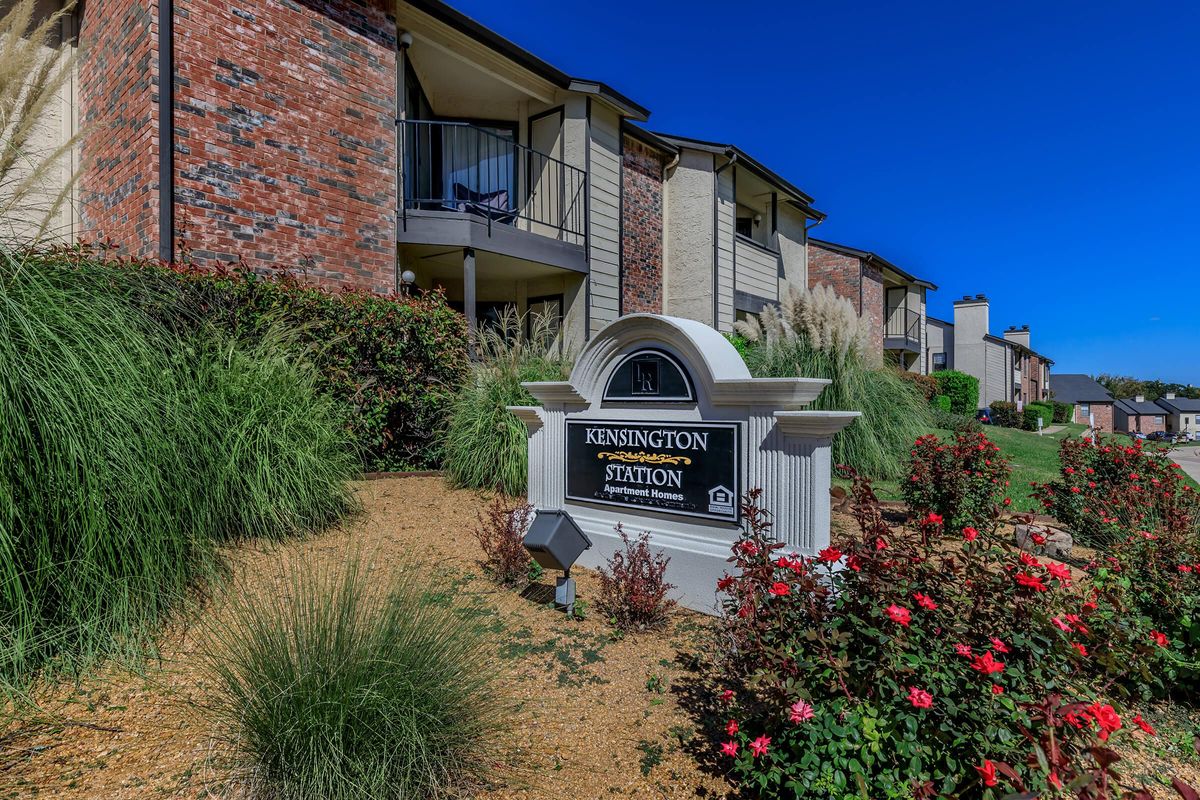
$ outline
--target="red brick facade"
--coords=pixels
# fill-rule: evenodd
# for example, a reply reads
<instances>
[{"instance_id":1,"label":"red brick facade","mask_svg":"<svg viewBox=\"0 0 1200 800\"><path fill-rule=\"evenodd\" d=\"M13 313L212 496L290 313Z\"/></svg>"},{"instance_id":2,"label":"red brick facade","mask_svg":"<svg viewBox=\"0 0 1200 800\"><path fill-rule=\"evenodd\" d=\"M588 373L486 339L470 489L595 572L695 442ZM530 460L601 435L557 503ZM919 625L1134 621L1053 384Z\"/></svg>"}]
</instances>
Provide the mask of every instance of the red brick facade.
<instances>
[{"instance_id":1,"label":"red brick facade","mask_svg":"<svg viewBox=\"0 0 1200 800\"><path fill-rule=\"evenodd\" d=\"M832 287L837 295L850 301L858 314L868 319L870 327L877 339L877 349L881 354L883 349L884 309L884 295L882 271L878 267L863 264L862 258L828 249L817 243L810 241L808 245L808 284L810 289L821 283Z\"/></svg>"},{"instance_id":2,"label":"red brick facade","mask_svg":"<svg viewBox=\"0 0 1200 800\"><path fill-rule=\"evenodd\" d=\"M1103 432L1114 432L1114 407L1112 403L1106 402L1092 402L1090 406L1090 413L1094 416L1097 429ZM1083 413L1080 404L1074 406L1075 422L1082 424L1089 424L1089 416Z\"/></svg>"},{"instance_id":3,"label":"red brick facade","mask_svg":"<svg viewBox=\"0 0 1200 800\"><path fill-rule=\"evenodd\" d=\"M157 5L150 0L109 0L87 4L80 20L79 40L87 47L79 68L80 121L85 134L80 151L86 166L80 181L80 212L88 240L112 240L124 255L153 258L158 252L158 198L157 29Z\"/></svg>"},{"instance_id":4,"label":"red brick facade","mask_svg":"<svg viewBox=\"0 0 1200 800\"><path fill-rule=\"evenodd\" d=\"M1146 434L1158 431L1166 431L1166 411L1159 415L1129 415L1126 419L1125 431L1129 432L1140 432ZM1155 422L1156 417L1159 421Z\"/></svg>"},{"instance_id":5,"label":"red brick facade","mask_svg":"<svg viewBox=\"0 0 1200 800\"><path fill-rule=\"evenodd\" d=\"M622 164L622 226L621 313L645 312L661 313L663 306L663 188L665 155L629 136L624 136Z\"/></svg>"},{"instance_id":6,"label":"red brick facade","mask_svg":"<svg viewBox=\"0 0 1200 800\"><path fill-rule=\"evenodd\" d=\"M201 265L244 258L253 266L271 265L296 269L325 284L389 291L394 286L396 183L395 138L396 26L384 0L175 0L175 200L176 248ZM127 253L151 257L157 253L157 7L146 0L108 0L87 5L80 38L89 56L80 76L82 117L93 129L84 154L93 161L83 181L85 225L98 236L113 238Z\"/></svg>"},{"instance_id":7,"label":"red brick facade","mask_svg":"<svg viewBox=\"0 0 1200 800\"><path fill-rule=\"evenodd\" d=\"M1021 397L1025 402L1035 402L1048 399L1044 382L1045 363L1039 355L1031 353L1027 354L1022 353L1018 356L1021 360L1021 383L1020 387ZM1022 351L1013 351L1019 353Z\"/></svg>"}]
</instances>

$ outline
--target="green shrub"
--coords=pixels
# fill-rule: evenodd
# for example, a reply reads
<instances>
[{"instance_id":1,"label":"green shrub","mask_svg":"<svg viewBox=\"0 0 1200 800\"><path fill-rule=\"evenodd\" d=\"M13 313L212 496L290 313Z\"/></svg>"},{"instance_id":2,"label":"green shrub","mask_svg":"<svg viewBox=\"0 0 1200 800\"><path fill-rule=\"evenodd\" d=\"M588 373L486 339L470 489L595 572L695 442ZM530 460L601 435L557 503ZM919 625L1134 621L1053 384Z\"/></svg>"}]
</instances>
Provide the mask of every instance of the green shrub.
<instances>
[{"instance_id":1,"label":"green shrub","mask_svg":"<svg viewBox=\"0 0 1200 800\"><path fill-rule=\"evenodd\" d=\"M1044 427L1050 426L1053 422L1053 409L1049 404L1030 402L1025 405L1022 414L1022 426L1025 430L1034 431L1038 430L1038 419L1040 418Z\"/></svg>"},{"instance_id":2,"label":"green shrub","mask_svg":"<svg viewBox=\"0 0 1200 800\"><path fill-rule=\"evenodd\" d=\"M977 433L983 430L983 424L973 416L955 413L935 408L932 411L934 427L938 429L959 433Z\"/></svg>"},{"instance_id":3,"label":"green shrub","mask_svg":"<svg viewBox=\"0 0 1200 800\"><path fill-rule=\"evenodd\" d=\"M268 333L253 346L234 346L215 333L182 339L133 308L111 281L111 270L86 263L71 265L31 256L22 261L0 260L0 547L6 555L0 561L0 682L18 688L46 666L79 667L119 646L136 647L193 584L217 570L214 542L249 535L275 537L329 525L353 507L346 481L356 473L357 460L331 403L316 394L313 372L280 356L277 336Z\"/></svg>"},{"instance_id":4,"label":"green shrub","mask_svg":"<svg viewBox=\"0 0 1200 800\"><path fill-rule=\"evenodd\" d=\"M973 414L979 409L979 380L973 376L954 370L940 370L932 373L932 377L938 382L938 393L949 397L951 401L951 411L962 414Z\"/></svg>"},{"instance_id":5,"label":"green shrub","mask_svg":"<svg viewBox=\"0 0 1200 800\"><path fill-rule=\"evenodd\" d=\"M1056 401L1051 401L1053 412L1052 419L1055 424L1073 423L1073 404Z\"/></svg>"},{"instance_id":6,"label":"green shrub","mask_svg":"<svg viewBox=\"0 0 1200 800\"><path fill-rule=\"evenodd\" d=\"M934 397L931 404L936 409L945 412L952 412L952 403L949 396L939 394Z\"/></svg>"},{"instance_id":7,"label":"green shrub","mask_svg":"<svg viewBox=\"0 0 1200 800\"><path fill-rule=\"evenodd\" d=\"M490 775L497 761L509 711L497 686L497 672L482 629L470 623L463 608L428 590L429 582L408 566L384 576L352 555L336 573L302 565L283 567L279 586L239 588L230 593L228 612L206 638L203 656L216 683L213 705L233 758L233 773L257 795L292 800L365 800L439 797Z\"/></svg>"},{"instance_id":8,"label":"green shrub","mask_svg":"<svg viewBox=\"0 0 1200 800\"><path fill-rule=\"evenodd\" d=\"M316 368L316 388L338 406L362 455L367 470L433 469L441 464L440 441L446 426L450 403L467 375L466 325L463 316L449 307L440 291L415 296L385 297L365 291L329 291L280 271L262 275L245 268L217 270L144 262L96 262L86 253L94 268L110 271L108 278L141 309L186 337L209 325L240 341L252 342L281 327L290 330L288 355L310 361ZM67 252L56 255L64 263L78 260L77 253Z\"/></svg>"},{"instance_id":9,"label":"green shrub","mask_svg":"<svg viewBox=\"0 0 1200 800\"><path fill-rule=\"evenodd\" d=\"M991 420L993 425L1011 428L1018 428L1022 427L1023 421L1022 415L1017 411L1016 403L1005 401L996 401L990 404L991 414Z\"/></svg>"},{"instance_id":10,"label":"green shrub","mask_svg":"<svg viewBox=\"0 0 1200 800\"><path fill-rule=\"evenodd\" d=\"M453 486L495 490L511 496L523 494L527 483L528 461L528 436L526 426L506 407L536 405L534 398L521 386L521 382L562 380L569 376L570 360L551 354L538 344L547 340L545 333L550 320L536 320L531 336L525 336L523 321L515 312L506 310L496 328L481 327L476 334L477 359L466 384L454 399L443 447L446 474Z\"/></svg>"},{"instance_id":11,"label":"green shrub","mask_svg":"<svg viewBox=\"0 0 1200 800\"><path fill-rule=\"evenodd\" d=\"M935 403L936 398L939 394L939 385L936 379L931 376L905 370L899 370L900 377L913 385L925 400L931 404Z\"/></svg>"}]
</instances>

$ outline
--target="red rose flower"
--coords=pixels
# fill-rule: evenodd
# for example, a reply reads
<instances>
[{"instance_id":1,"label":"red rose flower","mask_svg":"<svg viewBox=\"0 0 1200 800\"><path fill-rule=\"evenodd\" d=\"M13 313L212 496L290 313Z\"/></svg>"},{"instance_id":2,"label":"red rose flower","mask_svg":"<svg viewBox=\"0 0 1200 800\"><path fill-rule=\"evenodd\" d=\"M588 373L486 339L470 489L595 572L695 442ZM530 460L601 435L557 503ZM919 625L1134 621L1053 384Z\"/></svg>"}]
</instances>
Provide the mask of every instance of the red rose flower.
<instances>
[{"instance_id":1,"label":"red rose flower","mask_svg":"<svg viewBox=\"0 0 1200 800\"><path fill-rule=\"evenodd\" d=\"M943 517L940 515L933 512L929 512L923 521L924 524L931 525L939 525L943 524Z\"/></svg>"},{"instance_id":2,"label":"red rose flower","mask_svg":"<svg viewBox=\"0 0 1200 800\"><path fill-rule=\"evenodd\" d=\"M823 549L818 553L818 557L821 561L828 562L837 562L842 556L842 552L836 548L831 546Z\"/></svg>"},{"instance_id":3,"label":"red rose flower","mask_svg":"<svg viewBox=\"0 0 1200 800\"><path fill-rule=\"evenodd\" d=\"M733 577L726 575L717 582L718 590L725 591L735 584L735 579Z\"/></svg>"},{"instance_id":4,"label":"red rose flower","mask_svg":"<svg viewBox=\"0 0 1200 800\"><path fill-rule=\"evenodd\" d=\"M956 654L960 656L971 657L972 655L972 650L968 645L961 643L956 643L954 647Z\"/></svg>"},{"instance_id":5,"label":"red rose flower","mask_svg":"<svg viewBox=\"0 0 1200 800\"><path fill-rule=\"evenodd\" d=\"M790 594L790 587L787 583L781 582L774 582L769 591L769 593L775 596L786 596Z\"/></svg>"},{"instance_id":6,"label":"red rose flower","mask_svg":"<svg viewBox=\"0 0 1200 800\"><path fill-rule=\"evenodd\" d=\"M991 637L990 642L997 653L1009 653L1009 648L1004 643L1003 641L995 637Z\"/></svg>"},{"instance_id":7,"label":"red rose flower","mask_svg":"<svg viewBox=\"0 0 1200 800\"><path fill-rule=\"evenodd\" d=\"M726 689L721 693L720 698L720 703L727 705L733 702L734 696L734 691Z\"/></svg>"},{"instance_id":8,"label":"red rose flower","mask_svg":"<svg viewBox=\"0 0 1200 800\"><path fill-rule=\"evenodd\" d=\"M916 591L913 596L919 606L924 609L929 610L936 610L938 607L937 603L929 596Z\"/></svg>"},{"instance_id":9,"label":"red rose flower","mask_svg":"<svg viewBox=\"0 0 1200 800\"><path fill-rule=\"evenodd\" d=\"M1150 633L1151 640L1159 647L1167 647L1169 644L1169 640L1166 635L1153 629Z\"/></svg>"},{"instance_id":10,"label":"red rose flower","mask_svg":"<svg viewBox=\"0 0 1200 800\"><path fill-rule=\"evenodd\" d=\"M914 687L910 687L908 698L911 704L916 708L927 709L933 707L933 699L931 694L924 690Z\"/></svg>"},{"instance_id":11,"label":"red rose flower","mask_svg":"<svg viewBox=\"0 0 1200 800\"><path fill-rule=\"evenodd\" d=\"M978 538L979 532L976 528L968 526L963 528L962 532L964 540L968 542L973 542Z\"/></svg>"},{"instance_id":12,"label":"red rose flower","mask_svg":"<svg viewBox=\"0 0 1200 800\"><path fill-rule=\"evenodd\" d=\"M995 659L992 653L989 650L982 655L974 657L971 667L985 675L995 674L1004 670L1004 663Z\"/></svg>"},{"instance_id":13,"label":"red rose flower","mask_svg":"<svg viewBox=\"0 0 1200 800\"><path fill-rule=\"evenodd\" d=\"M750 748L754 757L764 756L768 751L771 738L764 735L761 735L751 742Z\"/></svg>"},{"instance_id":14,"label":"red rose flower","mask_svg":"<svg viewBox=\"0 0 1200 800\"><path fill-rule=\"evenodd\" d=\"M1122 721L1114 708L1110 705L1092 704L1088 709L1088 714L1101 728L1099 735L1100 741L1106 741L1111 734L1122 727Z\"/></svg>"},{"instance_id":15,"label":"red rose flower","mask_svg":"<svg viewBox=\"0 0 1200 800\"><path fill-rule=\"evenodd\" d=\"M1156 730L1147 722L1143 719L1139 713L1134 716L1132 720L1134 723L1146 733L1151 736L1156 736L1157 734Z\"/></svg>"},{"instance_id":16,"label":"red rose flower","mask_svg":"<svg viewBox=\"0 0 1200 800\"><path fill-rule=\"evenodd\" d=\"M1024 587L1034 589L1039 592L1047 591L1047 587L1042 582L1041 577L1031 575L1022 571L1016 575L1015 579L1018 584Z\"/></svg>"},{"instance_id":17,"label":"red rose flower","mask_svg":"<svg viewBox=\"0 0 1200 800\"><path fill-rule=\"evenodd\" d=\"M991 688L993 695L1000 695L1004 693L1004 689L1001 685L997 684L993 684Z\"/></svg>"},{"instance_id":18,"label":"red rose flower","mask_svg":"<svg viewBox=\"0 0 1200 800\"><path fill-rule=\"evenodd\" d=\"M893 621L903 626L907 627L911 620L911 612L906 608L891 604L885 611L888 617Z\"/></svg>"},{"instance_id":19,"label":"red rose flower","mask_svg":"<svg viewBox=\"0 0 1200 800\"><path fill-rule=\"evenodd\" d=\"M721 749L723 754L729 757L736 757L738 750L738 743L734 741L728 741L722 744Z\"/></svg>"},{"instance_id":20,"label":"red rose flower","mask_svg":"<svg viewBox=\"0 0 1200 800\"><path fill-rule=\"evenodd\" d=\"M989 760L985 760L981 766L973 767L980 773L982 781L986 787L993 787L998 784L996 768L993 762Z\"/></svg>"},{"instance_id":21,"label":"red rose flower","mask_svg":"<svg viewBox=\"0 0 1200 800\"><path fill-rule=\"evenodd\" d=\"M1055 562L1047 563L1047 569L1050 575L1054 578L1065 584L1069 584L1070 580L1070 570L1066 565Z\"/></svg>"},{"instance_id":22,"label":"red rose flower","mask_svg":"<svg viewBox=\"0 0 1200 800\"><path fill-rule=\"evenodd\" d=\"M725 728L727 735L732 737L738 732L739 726L737 721L730 719Z\"/></svg>"}]
</instances>

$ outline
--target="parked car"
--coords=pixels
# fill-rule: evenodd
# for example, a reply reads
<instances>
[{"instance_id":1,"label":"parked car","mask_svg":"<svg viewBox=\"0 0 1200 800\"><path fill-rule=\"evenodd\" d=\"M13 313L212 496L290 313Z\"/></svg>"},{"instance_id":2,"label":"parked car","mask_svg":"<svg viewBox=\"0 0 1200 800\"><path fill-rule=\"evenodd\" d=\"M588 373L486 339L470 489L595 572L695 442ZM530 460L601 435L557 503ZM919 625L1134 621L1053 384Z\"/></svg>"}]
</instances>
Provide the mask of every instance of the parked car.
<instances>
[{"instance_id":1,"label":"parked car","mask_svg":"<svg viewBox=\"0 0 1200 800\"><path fill-rule=\"evenodd\" d=\"M1150 441L1174 442L1175 434L1167 431L1153 431L1145 437Z\"/></svg>"},{"instance_id":2,"label":"parked car","mask_svg":"<svg viewBox=\"0 0 1200 800\"><path fill-rule=\"evenodd\" d=\"M983 424L992 424L991 418L992 414L990 407L976 411L975 419Z\"/></svg>"},{"instance_id":3,"label":"parked car","mask_svg":"<svg viewBox=\"0 0 1200 800\"><path fill-rule=\"evenodd\" d=\"M1148 438L1147 434L1137 431L1131 431L1127 433L1131 438L1139 440L1144 440Z\"/></svg>"}]
</instances>

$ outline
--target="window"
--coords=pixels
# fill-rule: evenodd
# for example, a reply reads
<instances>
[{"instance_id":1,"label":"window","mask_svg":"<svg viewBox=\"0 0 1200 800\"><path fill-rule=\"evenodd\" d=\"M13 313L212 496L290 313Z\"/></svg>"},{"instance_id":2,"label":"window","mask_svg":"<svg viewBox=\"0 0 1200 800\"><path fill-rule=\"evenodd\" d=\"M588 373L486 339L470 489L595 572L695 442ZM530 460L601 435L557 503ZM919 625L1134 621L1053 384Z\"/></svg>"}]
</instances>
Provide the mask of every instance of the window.
<instances>
[{"instance_id":1,"label":"window","mask_svg":"<svg viewBox=\"0 0 1200 800\"><path fill-rule=\"evenodd\" d=\"M737 234L749 238L753 238L753 220L748 217L740 217L736 219L736 224L735 229Z\"/></svg>"},{"instance_id":2,"label":"window","mask_svg":"<svg viewBox=\"0 0 1200 800\"><path fill-rule=\"evenodd\" d=\"M1154 424L1159 425L1163 424L1163 415L1154 415L1153 420Z\"/></svg>"},{"instance_id":3,"label":"window","mask_svg":"<svg viewBox=\"0 0 1200 800\"><path fill-rule=\"evenodd\" d=\"M1078 405L1079 413L1079 417L1081 421L1086 421L1089 417L1091 413L1090 407L1090 403L1079 403Z\"/></svg>"},{"instance_id":4,"label":"window","mask_svg":"<svg viewBox=\"0 0 1200 800\"><path fill-rule=\"evenodd\" d=\"M947 366L947 356L945 352L932 353L932 362L933 370L945 370Z\"/></svg>"}]
</instances>

